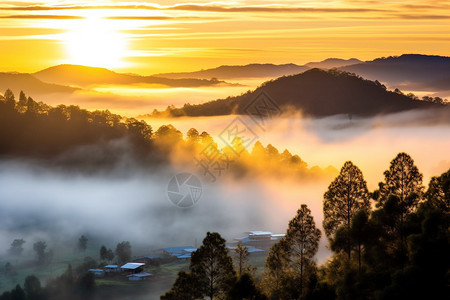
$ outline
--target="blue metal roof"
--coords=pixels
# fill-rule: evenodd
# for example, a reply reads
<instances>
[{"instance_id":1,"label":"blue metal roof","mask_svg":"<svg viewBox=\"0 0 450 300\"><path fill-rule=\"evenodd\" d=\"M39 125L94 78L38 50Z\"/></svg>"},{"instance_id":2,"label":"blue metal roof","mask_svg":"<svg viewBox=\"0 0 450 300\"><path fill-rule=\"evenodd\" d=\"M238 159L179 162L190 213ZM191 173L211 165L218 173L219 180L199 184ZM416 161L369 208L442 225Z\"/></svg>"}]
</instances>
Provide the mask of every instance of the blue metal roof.
<instances>
[{"instance_id":1,"label":"blue metal roof","mask_svg":"<svg viewBox=\"0 0 450 300\"><path fill-rule=\"evenodd\" d=\"M259 252L263 252L266 251L261 249L255 248L248 248L248 252L250 253Z\"/></svg>"},{"instance_id":2,"label":"blue metal roof","mask_svg":"<svg viewBox=\"0 0 450 300\"><path fill-rule=\"evenodd\" d=\"M183 247L174 247L164 248L164 252L165 251L169 253L176 253L187 252L191 249L194 249L195 252L196 248L191 246L185 246Z\"/></svg>"},{"instance_id":3,"label":"blue metal roof","mask_svg":"<svg viewBox=\"0 0 450 300\"><path fill-rule=\"evenodd\" d=\"M146 264L140 263L126 263L125 265L121 266L121 269L136 269L145 265Z\"/></svg>"}]
</instances>

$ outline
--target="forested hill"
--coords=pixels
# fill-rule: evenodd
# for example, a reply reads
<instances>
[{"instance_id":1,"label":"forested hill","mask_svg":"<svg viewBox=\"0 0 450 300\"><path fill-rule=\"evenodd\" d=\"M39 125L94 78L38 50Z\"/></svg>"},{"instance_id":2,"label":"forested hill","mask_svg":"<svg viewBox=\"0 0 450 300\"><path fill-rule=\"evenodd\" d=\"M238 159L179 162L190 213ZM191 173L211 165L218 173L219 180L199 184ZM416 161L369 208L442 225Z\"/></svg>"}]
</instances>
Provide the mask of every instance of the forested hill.
<instances>
[{"instance_id":1,"label":"forested hill","mask_svg":"<svg viewBox=\"0 0 450 300\"><path fill-rule=\"evenodd\" d=\"M438 108L443 106L429 101L422 101L411 95L405 95L399 91L388 91L385 86L376 81L366 80L354 74L333 69L328 71L315 68L296 75L282 77L265 83L253 91L239 96L213 101L198 105L186 105L181 108L168 108L166 112L174 116L201 116L224 115L235 113L244 114L246 109L263 90L280 108L288 107L300 110L306 115L313 116L327 116L339 114L348 114L366 116L391 113L415 109Z\"/></svg>"},{"instance_id":2,"label":"forested hill","mask_svg":"<svg viewBox=\"0 0 450 300\"><path fill-rule=\"evenodd\" d=\"M127 118L105 111L88 111L77 106L69 106L61 105L54 107L35 101L21 92L17 101L11 90L7 90L3 96L0 93L0 161L10 159L38 159L59 166L82 171L95 172L120 165L121 170L129 170L133 172L138 168L170 167L172 157L177 157L177 163L183 163L201 171L195 158L202 158L206 149L220 155L220 162L226 159L230 173L235 176L268 174L280 178L280 176L297 177L303 179L331 178L338 171L332 166L322 169L316 166L310 166L297 155L290 153L287 149L280 151L270 144L263 146L260 142L256 142L251 149L243 144L243 139L237 135L233 144L220 148L211 136L206 132L199 133L195 128L191 128L185 135L170 124L160 126L155 132L149 123L132 118ZM211 177L217 175L210 172Z\"/></svg>"}]
</instances>

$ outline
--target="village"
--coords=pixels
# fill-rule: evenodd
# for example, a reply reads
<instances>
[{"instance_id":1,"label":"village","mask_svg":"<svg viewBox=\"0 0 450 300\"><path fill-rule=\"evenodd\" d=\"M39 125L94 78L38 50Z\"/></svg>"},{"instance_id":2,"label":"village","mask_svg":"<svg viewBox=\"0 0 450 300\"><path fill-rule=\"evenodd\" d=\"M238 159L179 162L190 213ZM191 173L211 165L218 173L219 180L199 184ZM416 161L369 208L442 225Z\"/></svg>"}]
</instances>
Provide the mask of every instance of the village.
<instances>
[{"instance_id":1,"label":"village","mask_svg":"<svg viewBox=\"0 0 450 300\"><path fill-rule=\"evenodd\" d=\"M177 247L171 247L153 250L148 255L136 257L130 261L122 265L112 264L108 264L101 268L89 269L88 271L93 274L96 278L104 278L133 281L145 281L151 279L153 275L146 270L153 266L157 266L177 262L183 262L186 264L190 261L191 255L198 248L191 246L179 246ZM248 252L251 257L260 256L266 256L271 246L284 236L284 234L276 234L266 231L248 231L245 236L236 238L225 245L229 250L231 255L233 256L234 251L239 243L248 249Z\"/></svg>"}]
</instances>

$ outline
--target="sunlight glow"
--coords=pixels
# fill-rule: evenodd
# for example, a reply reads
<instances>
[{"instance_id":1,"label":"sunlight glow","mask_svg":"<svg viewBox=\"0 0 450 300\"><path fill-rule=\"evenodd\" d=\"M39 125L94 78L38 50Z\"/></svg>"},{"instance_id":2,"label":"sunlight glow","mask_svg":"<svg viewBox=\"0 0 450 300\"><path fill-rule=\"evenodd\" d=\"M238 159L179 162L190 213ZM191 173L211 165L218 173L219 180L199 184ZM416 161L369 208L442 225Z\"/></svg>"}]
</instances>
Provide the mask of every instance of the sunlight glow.
<instances>
[{"instance_id":1,"label":"sunlight glow","mask_svg":"<svg viewBox=\"0 0 450 300\"><path fill-rule=\"evenodd\" d=\"M127 51L127 39L117 30L112 26L112 22L99 16L90 16L78 23L78 27L74 28L64 35L64 43L68 57L67 63L109 68L118 68L126 66L124 59Z\"/></svg>"}]
</instances>

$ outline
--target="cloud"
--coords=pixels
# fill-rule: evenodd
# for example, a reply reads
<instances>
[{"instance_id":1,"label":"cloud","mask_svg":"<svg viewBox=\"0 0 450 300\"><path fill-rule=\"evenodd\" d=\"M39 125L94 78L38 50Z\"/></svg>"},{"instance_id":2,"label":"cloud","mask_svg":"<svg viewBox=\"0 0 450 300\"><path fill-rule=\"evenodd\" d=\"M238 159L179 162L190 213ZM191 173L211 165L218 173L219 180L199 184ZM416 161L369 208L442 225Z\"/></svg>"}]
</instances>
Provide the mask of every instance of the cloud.
<instances>
[{"instance_id":1,"label":"cloud","mask_svg":"<svg viewBox=\"0 0 450 300\"><path fill-rule=\"evenodd\" d=\"M59 15L8 15L6 16L0 16L0 19L84 19L84 17L79 16Z\"/></svg>"},{"instance_id":2,"label":"cloud","mask_svg":"<svg viewBox=\"0 0 450 300\"><path fill-rule=\"evenodd\" d=\"M396 13L395 18L406 19L418 20L421 19L432 19L436 20L445 19L450 19L450 15L423 15L405 14L397 14Z\"/></svg>"},{"instance_id":3,"label":"cloud","mask_svg":"<svg viewBox=\"0 0 450 300\"><path fill-rule=\"evenodd\" d=\"M149 10L167 10L188 11L211 12L252 12L275 13L289 13L308 12L325 13L358 12L384 12L389 11L384 9L364 8L342 7L326 7L322 8L310 7L286 6L248 6L244 5L238 6L210 5L188 4L179 4L177 5L166 6L150 5L75 5L53 6L22 6L4 7L0 9L5 10L37 11L66 10L100 9L126 9Z\"/></svg>"}]
</instances>

